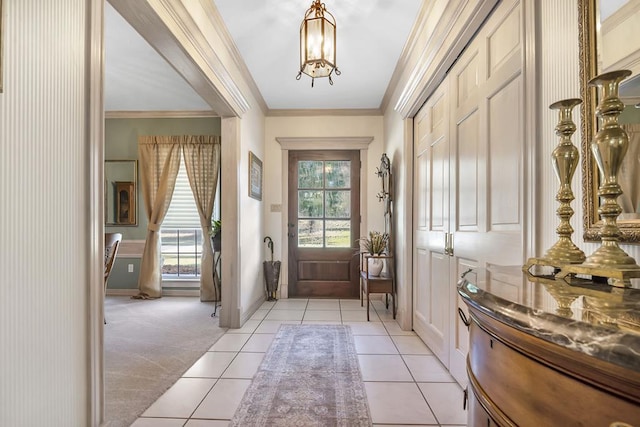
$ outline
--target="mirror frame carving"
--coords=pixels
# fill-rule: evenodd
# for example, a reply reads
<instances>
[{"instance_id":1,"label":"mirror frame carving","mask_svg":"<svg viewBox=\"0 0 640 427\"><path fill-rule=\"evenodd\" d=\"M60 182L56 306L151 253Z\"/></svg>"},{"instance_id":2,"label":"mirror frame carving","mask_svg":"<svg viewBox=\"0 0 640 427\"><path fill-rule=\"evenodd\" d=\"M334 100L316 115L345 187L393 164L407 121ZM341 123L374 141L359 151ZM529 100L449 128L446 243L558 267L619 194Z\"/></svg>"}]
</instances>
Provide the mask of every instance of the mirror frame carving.
<instances>
[{"instance_id":1,"label":"mirror frame carving","mask_svg":"<svg viewBox=\"0 0 640 427\"><path fill-rule=\"evenodd\" d=\"M593 242L600 241L599 233L601 225L599 220L597 188L598 178L598 170L592 155L590 145L597 128L597 119L595 115L596 105L596 88L588 87L588 81L597 75L596 36L596 0L578 0L579 20L578 24L579 34L579 57L580 95L583 100L580 108L581 124L581 151L583 226L583 237L585 241ZM617 221L622 234L619 242L640 244L640 220L628 220L623 222Z\"/></svg>"}]
</instances>

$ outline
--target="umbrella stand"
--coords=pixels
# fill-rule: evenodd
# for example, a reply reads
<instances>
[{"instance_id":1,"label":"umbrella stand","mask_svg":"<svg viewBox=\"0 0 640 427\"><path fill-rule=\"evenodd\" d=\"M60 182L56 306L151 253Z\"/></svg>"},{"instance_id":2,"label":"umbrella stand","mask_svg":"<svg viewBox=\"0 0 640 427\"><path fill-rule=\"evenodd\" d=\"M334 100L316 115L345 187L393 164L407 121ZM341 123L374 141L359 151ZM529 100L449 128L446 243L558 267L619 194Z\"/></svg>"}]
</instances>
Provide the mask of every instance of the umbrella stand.
<instances>
[{"instance_id":1,"label":"umbrella stand","mask_svg":"<svg viewBox=\"0 0 640 427\"><path fill-rule=\"evenodd\" d=\"M271 252L271 261L264 261L263 263L265 286L268 301L274 301L278 299L276 297L277 293L280 273L281 261L273 261L273 240L267 235L262 242L266 242Z\"/></svg>"}]
</instances>

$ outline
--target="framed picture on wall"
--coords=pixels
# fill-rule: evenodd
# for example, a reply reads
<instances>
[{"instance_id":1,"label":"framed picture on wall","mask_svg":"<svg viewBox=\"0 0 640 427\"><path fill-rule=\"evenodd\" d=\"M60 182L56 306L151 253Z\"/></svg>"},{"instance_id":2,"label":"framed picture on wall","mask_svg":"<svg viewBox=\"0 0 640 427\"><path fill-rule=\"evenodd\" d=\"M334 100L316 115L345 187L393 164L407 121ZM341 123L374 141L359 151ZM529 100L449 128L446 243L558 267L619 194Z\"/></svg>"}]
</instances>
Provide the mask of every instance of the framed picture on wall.
<instances>
[{"instance_id":1,"label":"framed picture on wall","mask_svg":"<svg viewBox=\"0 0 640 427\"><path fill-rule=\"evenodd\" d=\"M263 171L262 162L254 153L250 151L249 154L249 196L253 198L262 201L262 179Z\"/></svg>"}]
</instances>

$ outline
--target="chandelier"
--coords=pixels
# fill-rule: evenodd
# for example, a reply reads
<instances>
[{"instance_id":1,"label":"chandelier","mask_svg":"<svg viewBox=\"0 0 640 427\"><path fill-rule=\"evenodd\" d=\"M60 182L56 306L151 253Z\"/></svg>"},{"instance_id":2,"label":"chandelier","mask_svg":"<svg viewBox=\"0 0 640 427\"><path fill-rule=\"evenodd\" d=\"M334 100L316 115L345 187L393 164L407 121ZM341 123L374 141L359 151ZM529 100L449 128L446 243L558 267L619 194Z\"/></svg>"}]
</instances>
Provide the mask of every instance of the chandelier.
<instances>
[{"instance_id":1,"label":"chandelier","mask_svg":"<svg viewBox=\"0 0 640 427\"><path fill-rule=\"evenodd\" d=\"M312 5L306 12L300 27L300 70L295 80L300 80L303 73L311 77L313 86L315 78L325 77L329 77L329 83L333 86L332 75L335 69L336 76L341 74L336 65L336 26L335 19L331 13L327 11L324 4L319 0L312 0Z\"/></svg>"}]
</instances>

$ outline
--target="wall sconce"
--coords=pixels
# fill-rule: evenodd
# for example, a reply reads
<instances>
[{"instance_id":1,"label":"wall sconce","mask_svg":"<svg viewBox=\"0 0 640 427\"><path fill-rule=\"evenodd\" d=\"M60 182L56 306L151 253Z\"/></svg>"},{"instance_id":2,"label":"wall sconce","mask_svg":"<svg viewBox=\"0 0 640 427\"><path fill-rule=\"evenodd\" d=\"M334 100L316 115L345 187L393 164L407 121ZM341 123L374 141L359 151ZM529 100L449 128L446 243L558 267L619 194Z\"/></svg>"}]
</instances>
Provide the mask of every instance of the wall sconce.
<instances>
[{"instance_id":1,"label":"wall sconce","mask_svg":"<svg viewBox=\"0 0 640 427\"><path fill-rule=\"evenodd\" d=\"M313 0L311 6L306 12L300 28L300 70L295 80L300 80L302 73L306 74L312 78L312 86L313 88L315 78L325 77L329 77L329 83L333 85L331 74L335 71L336 76L341 74L336 65L336 26L335 19L331 13L327 11L324 4L319 0Z\"/></svg>"}]
</instances>

